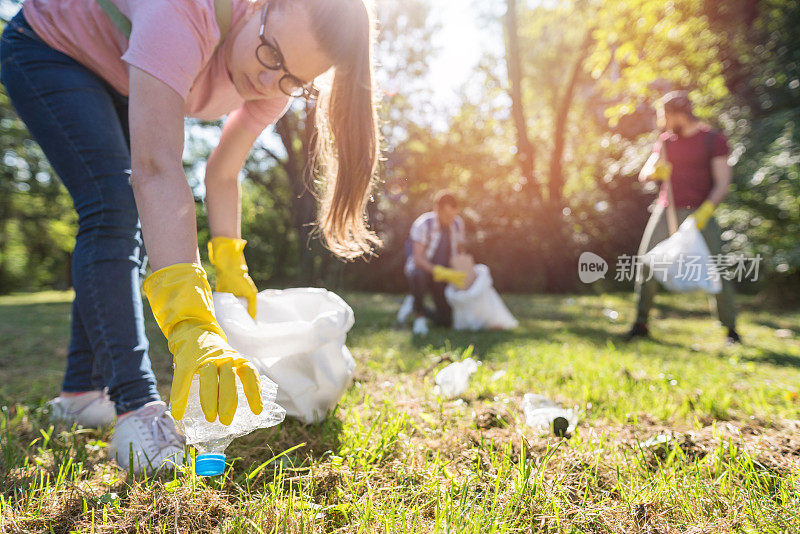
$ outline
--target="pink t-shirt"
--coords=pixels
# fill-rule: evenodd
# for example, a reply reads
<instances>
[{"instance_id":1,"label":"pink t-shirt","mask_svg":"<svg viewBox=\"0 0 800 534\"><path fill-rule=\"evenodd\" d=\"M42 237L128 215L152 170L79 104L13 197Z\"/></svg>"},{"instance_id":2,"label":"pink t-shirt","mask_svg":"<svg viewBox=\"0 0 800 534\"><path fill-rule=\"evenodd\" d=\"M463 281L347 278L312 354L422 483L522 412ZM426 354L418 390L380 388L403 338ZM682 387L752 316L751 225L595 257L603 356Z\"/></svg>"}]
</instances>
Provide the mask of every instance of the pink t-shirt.
<instances>
[{"instance_id":1,"label":"pink t-shirt","mask_svg":"<svg viewBox=\"0 0 800 534\"><path fill-rule=\"evenodd\" d=\"M232 45L232 39L226 39L217 50L220 34L214 10L214 0L112 0L118 9L132 21L130 40L117 28L96 0L25 0L23 7L25 17L40 37L53 48L68 55L100 76L122 95L129 95L129 65L135 66L162 81L185 99L187 116L205 120L214 120L240 109L248 129L258 133L282 116L288 106L289 97L246 101L237 93L226 64L226 49ZM246 13L248 0L232 0L232 29L241 21Z\"/></svg>"}]
</instances>

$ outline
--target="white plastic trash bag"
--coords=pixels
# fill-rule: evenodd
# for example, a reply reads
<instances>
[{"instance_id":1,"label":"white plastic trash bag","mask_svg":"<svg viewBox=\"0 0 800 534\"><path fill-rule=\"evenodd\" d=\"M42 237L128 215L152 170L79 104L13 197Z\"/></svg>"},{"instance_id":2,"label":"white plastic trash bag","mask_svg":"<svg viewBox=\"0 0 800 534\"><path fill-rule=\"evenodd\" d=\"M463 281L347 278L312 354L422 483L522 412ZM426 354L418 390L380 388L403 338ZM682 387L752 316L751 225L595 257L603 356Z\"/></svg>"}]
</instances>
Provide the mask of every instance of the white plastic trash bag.
<instances>
[{"instance_id":1,"label":"white plastic trash bag","mask_svg":"<svg viewBox=\"0 0 800 534\"><path fill-rule=\"evenodd\" d=\"M475 278L472 284L465 289L461 290L450 284L445 289L445 295L453 310L453 327L457 330L508 329L518 327L518 322L513 316L505 305L493 286L493 281L488 266L477 263L474 267Z\"/></svg>"},{"instance_id":2,"label":"white plastic trash bag","mask_svg":"<svg viewBox=\"0 0 800 534\"><path fill-rule=\"evenodd\" d=\"M715 272L710 262L710 252L693 216L689 216L680 226L675 234L662 241L643 256L642 261L643 266L649 266L654 277L666 288L671 291L682 292L701 290L715 295L721 291L720 273Z\"/></svg>"},{"instance_id":3,"label":"white plastic trash bag","mask_svg":"<svg viewBox=\"0 0 800 534\"><path fill-rule=\"evenodd\" d=\"M336 405L350 383L355 369L355 362L345 344L347 333L354 324L353 310L337 295L321 288L295 288L284 290L264 290L257 295L257 318L252 320L243 301L228 293L213 293L216 316L232 347L250 360L258 370L278 385L276 403L285 409L287 414L297 418L307 424L322 421Z\"/></svg>"}]
</instances>

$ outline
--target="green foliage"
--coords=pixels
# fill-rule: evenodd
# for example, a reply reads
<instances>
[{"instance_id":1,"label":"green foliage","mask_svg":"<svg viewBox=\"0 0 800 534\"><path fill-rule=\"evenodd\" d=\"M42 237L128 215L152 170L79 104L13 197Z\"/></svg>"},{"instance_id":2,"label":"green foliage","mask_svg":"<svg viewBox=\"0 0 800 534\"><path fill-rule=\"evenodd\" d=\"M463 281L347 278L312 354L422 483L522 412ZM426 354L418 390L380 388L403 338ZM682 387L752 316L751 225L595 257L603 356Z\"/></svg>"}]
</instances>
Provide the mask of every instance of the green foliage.
<instances>
[{"instance_id":1,"label":"green foliage","mask_svg":"<svg viewBox=\"0 0 800 534\"><path fill-rule=\"evenodd\" d=\"M17 117L4 90L0 92L0 294L15 289L37 289L43 287L67 288L70 284L70 265L77 220L69 196L52 171L38 146L30 138L23 124Z\"/></svg>"},{"instance_id":2,"label":"green foliage","mask_svg":"<svg viewBox=\"0 0 800 534\"><path fill-rule=\"evenodd\" d=\"M797 2L770 0L761 3L759 15L749 27L739 28L735 34L729 27L728 33L733 36L730 53L738 58L731 73L731 81L738 83L734 101L735 105L727 117L739 143L740 158L736 167L734 191L723 217L729 223L735 248L751 254L758 253L764 256L767 272L782 281L794 280L795 287L800 279L800 186L800 123L797 118L800 99L800 50L797 45L800 40L800 6Z\"/></svg>"},{"instance_id":3,"label":"green foliage","mask_svg":"<svg viewBox=\"0 0 800 534\"><path fill-rule=\"evenodd\" d=\"M724 36L712 30L711 22L704 12L704 0L678 0L670 2L655 0L620 0L600 4L593 22L596 46L588 64L591 75L608 95L618 101L605 111L614 127L620 117L633 112L640 100L652 101L671 88L686 88L692 90L692 95L699 105L698 110L701 116L707 116L717 109L728 93L723 72L724 68L717 51Z\"/></svg>"},{"instance_id":4,"label":"green foliage","mask_svg":"<svg viewBox=\"0 0 800 534\"><path fill-rule=\"evenodd\" d=\"M750 254L761 254L765 259L765 267L771 272L787 276L800 274L800 169L800 128L794 110L774 114L754 122L750 131L751 141L747 142L748 150L740 161L737 170L733 199L722 218L735 234L732 238L738 250Z\"/></svg>"},{"instance_id":5,"label":"green foliage","mask_svg":"<svg viewBox=\"0 0 800 534\"><path fill-rule=\"evenodd\" d=\"M246 251L248 265L254 279L266 284L284 283L292 279L296 272L297 264L296 260L299 243L297 234L291 224L291 214L288 188L265 190L252 182L244 181L242 189L242 233L248 240Z\"/></svg>"},{"instance_id":6,"label":"green foliage","mask_svg":"<svg viewBox=\"0 0 800 534\"><path fill-rule=\"evenodd\" d=\"M251 152L240 175L241 191L241 222L242 234L248 242L245 253L251 275L260 286L282 284L296 276L297 264L298 238L296 229L292 223L292 196L289 178L264 147L258 144ZM215 145L220 133L219 122L188 121L190 136L184 154L184 168L195 195L198 220L198 244L202 259L207 260L207 245L210 238L210 231L204 201L205 197L204 174L206 160ZM213 269L208 265L208 273L213 278Z\"/></svg>"}]
</instances>

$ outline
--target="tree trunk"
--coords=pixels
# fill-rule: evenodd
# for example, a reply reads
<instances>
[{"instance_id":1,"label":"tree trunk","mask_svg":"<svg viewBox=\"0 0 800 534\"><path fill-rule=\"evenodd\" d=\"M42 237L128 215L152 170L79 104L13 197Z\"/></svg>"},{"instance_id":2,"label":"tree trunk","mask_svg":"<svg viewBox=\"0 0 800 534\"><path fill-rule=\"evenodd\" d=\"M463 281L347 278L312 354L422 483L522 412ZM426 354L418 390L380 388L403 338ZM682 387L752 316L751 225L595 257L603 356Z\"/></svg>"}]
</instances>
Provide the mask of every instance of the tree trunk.
<instances>
[{"instance_id":1,"label":"tree trunk","mask_svg":"<svg viewBox=\"0 0 800 534\"><path fill-rule=\"evenodd\" d=\"M516 158L521 172L525 181L523 189L531 199L538 199L542 196L535 178L534 164L535 160L535 150L528 136L527 128L522 99L522 73L519 44L516 0L507 0L507 11L505 19L506 45L506 57L509 87L509 95L512 101L512 115L517 135L517 151Z\"/></svg>"},{"instance_id":2,"label":"tree trunk","mask_svg":"<svg viewBox=\"0 0 800 534\"><path fill-rule=\"evenodd\" d=\"M315 131L314 113L316 108L312 105L307 105L304 121L300 121L298 114L288 113L276 123L276 131L280 136L287 153L287 158L282 164L288 177L292 193L291 211L293 224L298 240L298 271L297 282L303 284L312 284L317 277L314 258L320 253L312 240L315 218L315 197L309 186L313 181L312 170L309 166L309 158L312 150Z\"/></svg>"},{"instance_id":3,"label":"tree trunk","mask_svg":"<svg viewBox=\"0 0 800 534\"><path fill-rule=\"evenodd\" d=\"M547 189L548 195L544 218L545 224L550 226L547 234L551 237L545 252L545 259L548 291L559 292L574 290L574 273L564 269L565 264L575 263L571 261L565 262L564 257L577 259L572 237L566 225L564 210L563 190L565 183L563 171L563 157L566 141L566 133L570 111L585 59L588 55L592 42L592 29L589 28L570 70L569 77L560 98L556 98L554 106L553 145L550 161Z\"/></svg>"},{"instance_id":4,"label":"tree trunk","mask_svg":"<svg viewBox=\"0 0 800 534\"><path fill-rule=\"evenodd\" d=\"M568 123L569 114L577 84L592 43L592 28L587 33L572 66L569 79L555 111L553 134L553 149L551 155L548 185L548 197L549 203L560 210L563 206L563 190L565 181L563 174L563 158L566 130Z\"/></svg>"}]
</instances>

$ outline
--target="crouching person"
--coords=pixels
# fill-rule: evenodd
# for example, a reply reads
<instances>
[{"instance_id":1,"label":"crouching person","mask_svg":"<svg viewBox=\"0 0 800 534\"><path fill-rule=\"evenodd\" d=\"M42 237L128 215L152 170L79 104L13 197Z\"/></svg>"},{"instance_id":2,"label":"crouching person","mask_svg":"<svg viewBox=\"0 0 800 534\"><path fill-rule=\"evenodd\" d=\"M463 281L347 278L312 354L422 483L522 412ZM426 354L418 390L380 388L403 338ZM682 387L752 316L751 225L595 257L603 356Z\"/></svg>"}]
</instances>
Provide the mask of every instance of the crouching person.
<instances>
[{"instance_id":1,"label":"crouching person","mask_svg":"<svg viewBox=\"0 0 800 534\"><path fill-rule=\"evenodd\" d=\"M445 288L448 283L461 287L465 285L466 273L451 269L451 257L464 251L465 229L463 220L459 215L459 206L456 197L448 191L441 191L436 196L434 202L434 210L420 215L412 225L409 235L410 252L405 267L405 273L410 282L411 298L406 300L398 318L402 320L412 310L415 316L413 334L422 335L428 334L428 320L437 326L450 327L452 323L452 310L445 297ZM430 293L434 304L432 309L425 305L425 296Z\"/></svg>"}]
</instances>

